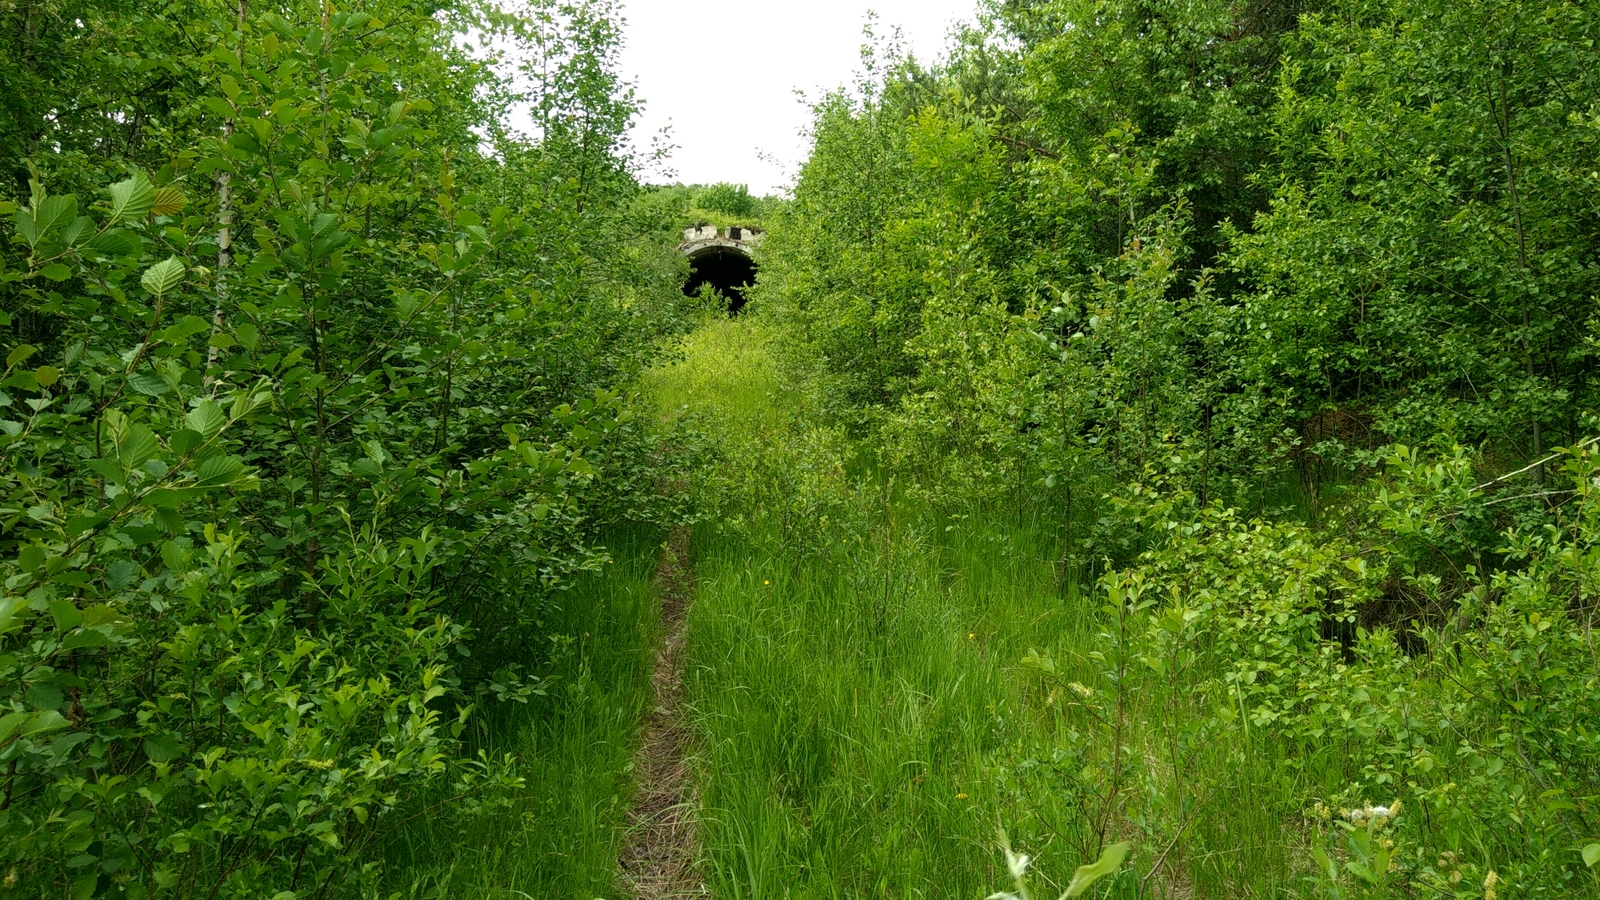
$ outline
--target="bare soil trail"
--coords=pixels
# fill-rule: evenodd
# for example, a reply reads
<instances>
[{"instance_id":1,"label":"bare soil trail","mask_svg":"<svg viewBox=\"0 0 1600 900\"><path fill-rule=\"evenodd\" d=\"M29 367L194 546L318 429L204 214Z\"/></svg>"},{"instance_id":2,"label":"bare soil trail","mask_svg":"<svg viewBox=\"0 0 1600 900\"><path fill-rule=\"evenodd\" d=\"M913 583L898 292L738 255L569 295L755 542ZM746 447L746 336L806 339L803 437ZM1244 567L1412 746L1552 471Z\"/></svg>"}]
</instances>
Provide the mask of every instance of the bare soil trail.
<instances>
[{"instance_id":1,"label":"bare soil trail","mask_svg":"<svg viewBox=\"0 0 1600 900\"><path fill-rule=\"evenodd\" d=\"M686 610L695 593L695 578L690 553L690 527L674 527L659 559L654 578L656 592L661 601L664 636L656 658L652 677L653 701L643 728L643 738L633 757L637 786L619 859L619 871L623 889L638 900L658 900L706 896L706 889L694 870L699 851L696 810L687 758L690 747L690 730L683 701L683 654L687 631Z\"/></svg>"}]
</instances>

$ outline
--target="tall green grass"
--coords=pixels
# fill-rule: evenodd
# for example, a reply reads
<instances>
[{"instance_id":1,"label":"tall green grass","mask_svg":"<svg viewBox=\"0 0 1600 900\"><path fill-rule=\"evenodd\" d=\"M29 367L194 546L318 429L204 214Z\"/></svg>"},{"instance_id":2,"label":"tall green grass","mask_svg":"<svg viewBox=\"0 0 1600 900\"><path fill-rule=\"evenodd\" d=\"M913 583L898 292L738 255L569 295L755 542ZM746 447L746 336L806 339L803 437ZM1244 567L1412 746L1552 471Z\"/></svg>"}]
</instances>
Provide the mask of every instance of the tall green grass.
<instances>
[{"instance_id":1,"label":"tall green grass","mask_svg":"<svg viewBox=\"0 0 1600 900\"><path fill-rule=\"evenodd\" d=\"M1106 765L1113 724L1093 718L1069 685L1106 695L1109 618L1099 589L1080 589L1059 571L1060 535L1052 525L1001 509L945 518L901 493L811 419L803 390L786 383L758 318L712 324L685 343L683 358L651 376L664 410L694 416L725 449L721 493L730 507L696 534L699 591L690 614L688 694L697 725L704 875L718 898L984 897L1008 884L998 842L1002 827L1017 848L1035 857L1035 886L1059 889L1109 841L1132 838L1137 846L1127 871L1099 892L1102 897L1282 897L1298 882L1305 855L1296 818L1315 779L1336 777L1337 764L1288 766L1277 749L1248 747L1239 730L1219 731L1177 684L1165 692L1127 693L1121 704L1122 771L1115 779ZM1109 804L1095 797L1114 781L1118 792Z\"/></svg>"},{"instance_id":2,"label":"tall green grass","mask_svg":"<svg viewBox=\"0 0 1600 900\"><path fill-rule=\"evenodd\" d=\"M781 358L772 345L773 337L754 315L735 319L713 315L691 333L682 338L667 362L645 372L643 383L664 418L673 419L688 415L707 423L728 449L745 449L757 435L774 433L791 420L806 398L784 375Z\"/></svg>"},{"instance_id":3,"label":"tall green grass","mask_svg":"<svg viewBox=\"0 0 1600 900\"><path fill-rule=\"evenodd\" d=\"M474 720L468 748L499 764L509 756L514 773L524 779L521 788L460 800L446 787L401 814L407 819L383 849L388 862L387 890L405 897L474 898L589 898L613 896L619 836L632 793L631 756L650 689L649 674L660 627L658 606L649 583L662 536L653 528L636 527L618 532L610 542L614 563L581 579L564 597L548 631L558 637L547 646L528 646L525 661L548 675L548 693L525 704L508 703Z\"/></svg>"}]
</instances>

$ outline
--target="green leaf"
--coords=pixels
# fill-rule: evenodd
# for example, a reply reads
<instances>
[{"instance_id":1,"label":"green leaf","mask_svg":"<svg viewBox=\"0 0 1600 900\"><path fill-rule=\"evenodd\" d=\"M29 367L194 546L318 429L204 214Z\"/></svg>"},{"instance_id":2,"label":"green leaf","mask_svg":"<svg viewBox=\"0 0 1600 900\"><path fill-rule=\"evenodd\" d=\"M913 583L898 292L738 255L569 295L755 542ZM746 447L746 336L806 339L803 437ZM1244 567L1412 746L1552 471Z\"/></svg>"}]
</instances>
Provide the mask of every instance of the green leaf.
<instances>
[{"instance_id":1,"label":"green leaf","mask_svg":"<svg viewBox=\"0 0 1600 900\"><path fill-rule=\"evenodd\" d=\"M138 467L155 454L159 447L156 435L147 427L140 425L132 425L116 443L119 459L126 468L131 469Z\"/></svg>"},{"instance_id":2,"label":"green leaf","mask_svg":"<svg viewBox=\"0 0 1600 900\"><path fill-rule=\"evenodd\" d=\"M124 229L111 229L90 240L86 246L91 250L106 256L119 258L139 255L143 249L142 243L136 235Z\"/></svg>"},{"instance_id":3,"label":"green leaf","mask_svg":"<svg viewBox=\"0 0 1600 900\"><path fill-rule=\"evenodd\" d=\"M149 214L157 199L155 188L144 174L136 171L130 178L114 184L110 188L111 202L111 219L113 223L122 221L140 219Z\"/></svg>"},{"instance_id":4,"label":"green leaf","mask_svg":"<svg viewBox=\"0 0 1600 900\"><path fill-rule=\"evenodd\" d=\"M234 329L234 334L239 343L251 351L255 350L259 344L260 337L259 330L255 325L247 322L239 325Z\"/></svg>"},{"instance_id":5,"label":"green leaf","mask_svg":"<svg viewBox=\"0 0 1600 900\"><path fill-rule=\"evenodd\" d=\"M169 393L171 389L167 382L158 375L147 372L143 372L130 377L128 381L130 387L139 393L153 397L158 397Z\"/></svg>"},{"instance_id":6,"label":"green leaf","mask_svg":"<svg viewBox=\"0 0 1600 900\"><path fill-rule=\"evenodd\" d=\"M6 359L6 363L7 367L14 367L25 361L35 353L37 348L31 345L26 344L22 344L13 349L8 355Z\"/></svg>"},{"instance_id":7,"label":"green leaf","mask_svg":"<svg viewBox=\"0 0 1600 900\"><path fill-rule=\"evenodd\" d=\"M182 282L186 271L184 264L175 257L169 258L150 267L141 278L141 283L147 291L159 298L166 296Z\"/></svg>"},{"instance_id":8,"label":"green leaf","mask_svg":"<svg viewBox=\"0 0 1600 900\"><path fill-rule=\"evenodd\" d=\"M160 339L167 342L176 343L184 340L194 335L207 331L211 326L207 320L197 316L190 315L184 317L163 331Z\"/></svg>"},{"instance_id":9,"label":"green leaf","mask_svg":"<svg viewBox=\"0 0 1600 900\"><path fill-rule=\"evenodd\" d=\"M24 692L24 703L33 710L47 710L60 708L65 696L60 686L49 681L30 683Z\"/></svg>"},{"instance_id":10,"label":"green leaf","mask_svg":"<svg viewBox=\"0 0 1600 900\"><path fill-rule=\"evenodd\" d=\"M58 195L45 198L34 211L33 216L36 223L38 236L41 241L54 229L70 223L77 217L77 207L76 198L72 195Z\"/></svg>"},{"instance_id":11,"label":"green leaf","mask_svg":"<svg viewBox=\"0 0 1600 900\"><path fill-rule=\"evenodd\" d=\"M44 277L52 281L61 282L71 277L72 271L70 267L62 263L53 263L43 268L39 273Z\"/></svg>"},{"instance_id":12,"label":"green leaf","mask_svg":"<svg viewBox=\"0 0 1600 900\"><path fill-rule=\"evenodd\" d=\"M144 742L145 752L152 762L160 763L169 762L181 756L181 745L175 736L164 734L158 734L147 737Z\"/></svg>"},{"instance_id":13,"label":"green leaf","mask_svg":"<svg viewBox=\"0 0 1600 900\"><path fill-rule=\"evenodd\" d=\"M29 736L55 730L66 727L69 723L60 713L53 709L33 714L31 721L21 729L19 736Z\"/></svg>"},{"instance_id":14,"label":"green leaf","mask_svg":"<svg viewBox=\"0 0 1600 900\"><path fill-rule=\"evenodd\" d=\"M32 714L24 712L13 712L0 718L0 746L7 742L20 731L24 724L32 718Z\"/></svg>"},{"instance_id":15,"label":"green leaf","mask_svg":"<svg viewBox=\"0 0 1600 900\"><path fill-rule=\"evenodd\" d=\"M87 871L77 877L73 882L70 896L72 900L91 900L100 889L103 875L96 868Z\"/></svg>"},{"instance_id":16,"label":"green leaf","mask_svg":"<svg viewBox=\"0 0 1600 900\"><path fill-rule=\"evenodd\" d=\"M220 405L213 400L205 399L187 414L186 421L188 427L199 433L209 440L222 430L227 423L227 417Z\"/></svg>"},{"instance_id":17,"label":"green leaf","mask_svg":"<svg viewBox=\"0 0 1600 900\"><path fill-rule=\"evenodd\" d=\"M75 628L82 623L82 614L74 602L69 599L58 599L49 602L50 610L59 631L66 631Z\"/></svg>"},{"instance_id":18,"label":"green leaf","mask_svg":"<svg viewBox=\"0 0 1600 900\"><path fill-rule=\"evenodd\" d=\"M63 650L88 649L115 645L115 640L100 631L92 629L84 629L74 633L63 640L61 645Z\"/></svg>"},{"instance_id":19,"label":"green leaf","mask_svg":"<svg viewBox=\"0 0 1600 900\"><path fill-rule=\"evenodd\" d=\"M1600 863L1600 842L1588 844L1582 848L1582 857L1587 867L1591 868L1595 867L1597 863Z\"/></svg>"},{"instance_id":20,"label":"green leaf","mask_svg":"<svg viewBox=\"0 0 1600 900\"><path fill-rule=\"evenodd\" d=\"M1107 847L1098 860L1094 863L1081 866L1077 869L1063 896L1063 900L1083 895L1098 881L1107 876L1114 874L1121 866L1128 854L1131 846L1129 842L1121 842Z\"/></svg>"},{"instance_id":21,"label":"green leaf","mask_svg":"<svg viewBox=\"0 0 1600 900\"><path fill-rule=\"evenodd\" d=\"M182 211L187 206L187 200L177 188L172 186L163 186L155 191L150 213L155 216L170 216Z\"/></svg>"},{"instance_id":22,"label":"green leaf","mask_svg":"<svg viewBox=\"0 0 1600 900\"><path fill-rule=\"evenodd\" d=\"M94 223L89 217L79 216L63 231L63 238L68 247L74 247L87 238L93 236L95 232Z\"/></svg>"},{"instance_id":23,"label":"green leaf","mask_svg":"<svg viewBox=\"0 0 1600 900\"><path fill-rule=\"evenodd\" d=\"M49 387L55 384L59 380L60 374L59 370L53 366L46 365L39 368L34 373L35 379L41 387Z\"/></svg>"},{"instance_id":24,"label":"green leaf","mask_svg":"<svg viewBox=\"0 0 1600 900\"><path fill-rule=\"evenodd\" d=\"M234 482L246 474L243 464L237 457L227 456L217 456L206 460L199 465L196 470L202 485L217 486Z\"/></svg>"},{"instance_id":25,"label":"green leaf","mask_svg":"<svg viewBox=\"0 0 1600 900\"><path fill-rule=\"evenodd\" d=\"M35 544L26 544L19 549L18 558L20 569L30 574L37 571L43 566L45 559L45 553L42 547Z\"/></svg>"},{"instance_id":26,"label":"green leaf","mask_svg":"<svg viewBox=\"0 0 1600 900\"><path fill-rule=\"evenodd\" d=\"M14 213L13 219L16 231L31 248L36 246L40 237L40 231L31 212L24 210L19 210Z\"/></svg>"},{"instance_id":27,"label":"green leaf","mask_svg":"<svg viewBox=\"0 0 1600 900\"><path fill-rule=\"evenodd\" d=\"M18 611L27 609L27 602L22 598L12 597L14 598L0 598L0 635L6 632L21 624L17 616Z\"/></svg>"}]
</instances>

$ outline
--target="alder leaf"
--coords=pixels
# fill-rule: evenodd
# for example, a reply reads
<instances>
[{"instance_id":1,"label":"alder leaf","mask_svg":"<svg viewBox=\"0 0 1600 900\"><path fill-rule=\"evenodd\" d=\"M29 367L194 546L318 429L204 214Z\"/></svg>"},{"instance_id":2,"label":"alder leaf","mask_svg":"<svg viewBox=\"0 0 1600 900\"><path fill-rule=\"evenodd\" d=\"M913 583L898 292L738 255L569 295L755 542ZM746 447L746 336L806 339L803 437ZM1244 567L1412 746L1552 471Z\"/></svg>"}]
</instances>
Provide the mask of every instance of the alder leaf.
<instances>
[{"instance_id":1,"label":"alder leaf","mask_svg":"<svg viewBox=\"0 0 1600 900\"><path fill-rule=\"evenodd\" d=\"M156 192L148 177L141 172L135 171L130 178L114 184L110 187L111 201L111 221L116 222L141 218L149 214L156 201Z\"/></svg>"},{"instance_id":2,"label":"alder leaf","mask_svg":"<svg viewBox=\"0 0 1600 900\"><path fill-rule=\"evenodd\" d=\"M187 268L174 256L165 260L150 267L142 276L141 283L149 292L159 298L165 297L182 282Z\"/></svg>"},{"instance_id":3,"label":"alder leaf","mask_svg":"<svg viewBox=\"0 0 1600 900\"><path fill-rule=\"evenodd\" d=\"M187 199L178 189L172 186L163 186L155 191L153 203L150 209L150 214L157 216L166 216L173 215L183 210L187 204Z\"/></svg>"}]
</instances>

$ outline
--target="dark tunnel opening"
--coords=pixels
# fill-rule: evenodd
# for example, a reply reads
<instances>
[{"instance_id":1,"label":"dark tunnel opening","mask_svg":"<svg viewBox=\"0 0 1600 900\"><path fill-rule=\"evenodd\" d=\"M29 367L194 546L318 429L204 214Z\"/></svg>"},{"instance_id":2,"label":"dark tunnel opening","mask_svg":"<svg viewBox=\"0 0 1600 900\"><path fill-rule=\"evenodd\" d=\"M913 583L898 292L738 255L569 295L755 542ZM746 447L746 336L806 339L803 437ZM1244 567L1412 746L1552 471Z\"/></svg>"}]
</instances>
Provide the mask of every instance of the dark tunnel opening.
<instances>
[{"instance_id":1,"label":"dark tunnel opening","mask_svg":"<svg viewBox=\"0 0 1600 900\"><path fill-rule=\"evenodd\" d=\"M757 273L757 268L753 260L742 252L727 247L713 247L690 258L690 273L683 292L691 296L698 294L702 286L708 284L717 289L727 300L729 314L737 314L746 303L744 289L753 284Z\"/></svg>"}]
</instances>

